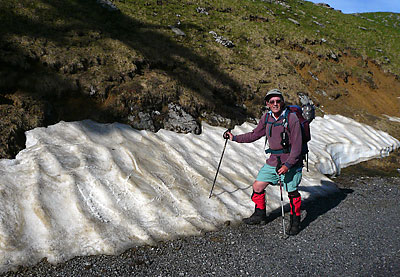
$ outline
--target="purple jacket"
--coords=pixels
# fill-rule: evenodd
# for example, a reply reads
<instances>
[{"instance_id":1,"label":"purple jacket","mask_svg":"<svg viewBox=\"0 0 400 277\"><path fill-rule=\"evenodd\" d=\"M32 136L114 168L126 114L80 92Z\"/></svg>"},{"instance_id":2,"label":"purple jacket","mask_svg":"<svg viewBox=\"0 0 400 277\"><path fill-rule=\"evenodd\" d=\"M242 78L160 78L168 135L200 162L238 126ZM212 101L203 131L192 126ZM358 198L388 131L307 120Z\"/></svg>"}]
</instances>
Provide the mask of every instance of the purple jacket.
<instances>
[{"instance_id":1,"label":"purple jacket","mask_svg":"<svg viewBox=\"0 0 400 277\"><path fill-rule=\"evenodd\" d=\"M276 121L271 112L264 114L261 118L257 126L253 131L240 135L234 136L234 141L241 143L251 143L266 135L267 137L270 149L277 150L282 149L281 142L281 134L284 130L283 125L275 126L271 124L266 125L266 118L269 113L268 122L274 123L272 122L282 123L284 118L285 109ZM289 169L295 166L303 166L301 153L302 149L302 138L300 122L295 113L289 113L288 118L288 122L289 128L286 130L289 136L289 141L291 148L290 153L276 154L271 154L266 163L271 166L277 167L277 156L280 156L282 163L286 165ZM271 126L272 130L268 130Z\"/></svg>"}]
</instances>

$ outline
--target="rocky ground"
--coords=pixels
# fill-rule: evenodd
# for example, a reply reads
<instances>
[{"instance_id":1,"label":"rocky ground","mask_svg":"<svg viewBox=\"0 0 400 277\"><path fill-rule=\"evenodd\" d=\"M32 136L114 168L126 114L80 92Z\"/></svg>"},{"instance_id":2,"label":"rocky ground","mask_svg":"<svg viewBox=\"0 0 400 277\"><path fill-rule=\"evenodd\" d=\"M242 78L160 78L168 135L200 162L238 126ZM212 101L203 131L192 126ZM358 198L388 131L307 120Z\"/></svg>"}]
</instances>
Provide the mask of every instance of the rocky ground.
<instances>
[{"instance_id":1,"label":"rocky ground","mask_svg":"<svg viewBox=\"0 0 400 277\"><path fill-rule=\"evenodd\" d=\"M53 265L44 260L33 267L21 268L17 271L4 273L1 276L248 276L395 276L400 274L400 227L398 223L400 191L400 177L364 176L345 173L334 179L341 191L336 195L322 198L303 204L302 217L302 231L295 237L283 238L282 223L279 210L269 216L271 220L266 226L247 226L243 224L232 224L220 227L218 231L205 233L201 236L178 239L153 246L134 247L117 256L102 255L85 257L77 257L64 263Z\"/></svg>"}]
</instances>

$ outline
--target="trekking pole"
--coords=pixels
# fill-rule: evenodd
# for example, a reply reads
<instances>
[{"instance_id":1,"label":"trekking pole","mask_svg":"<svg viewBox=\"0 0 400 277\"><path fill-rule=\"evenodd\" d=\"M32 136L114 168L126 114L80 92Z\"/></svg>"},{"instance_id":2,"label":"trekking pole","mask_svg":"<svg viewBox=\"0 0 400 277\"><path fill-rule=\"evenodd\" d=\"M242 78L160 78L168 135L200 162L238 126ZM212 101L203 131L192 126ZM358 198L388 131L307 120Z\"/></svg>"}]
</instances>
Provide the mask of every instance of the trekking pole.
<instances>
[{"instance_id":1,"label":"trekking pole","mask_svg":"<svg viewBox=\"0 0 400 277\"><path fill-rule=\"evenodd\" d=\"M278 164L276 168L276 171L278 175L278 177L280 188L280 198L282 214L282 221L283 233L285 237L286 235L285 227L284 216L283 197L282 189L282 185L281 178L278 172L282 165L280 157L278 155L277 160L278 158Z\"/></svg>"},{"instance_id":2,"label":"trekking pole","mask_svg":"<svg viewBox=\"0 0 400 277\"><path fill-rule=\"evenodd\" d=\"M212 194L215 184L218 174L222 160L226 147L229 137L230 136L225 133L232 131L230 130L232 129L228 129L223 135L224 139L225 137L225 142L221 157L219 163L215 177L213 183L210 193L209 198L211 198Z\"/></svg>"}]
</instances>

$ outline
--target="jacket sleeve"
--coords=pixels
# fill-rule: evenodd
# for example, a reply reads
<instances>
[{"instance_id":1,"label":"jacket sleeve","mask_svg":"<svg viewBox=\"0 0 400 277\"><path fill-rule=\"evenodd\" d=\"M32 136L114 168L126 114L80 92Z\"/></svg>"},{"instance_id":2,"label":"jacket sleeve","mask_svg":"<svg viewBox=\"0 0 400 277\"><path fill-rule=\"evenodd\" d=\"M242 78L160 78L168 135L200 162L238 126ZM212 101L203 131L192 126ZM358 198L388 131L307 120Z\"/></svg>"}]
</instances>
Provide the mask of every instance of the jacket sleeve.
<instances>
[{"instance_id":1,"label":"jacket sleeve","mask_svg":"<svg viewBox=\"0 0 400 277\"><path fill-rule=\"evenodd\" d=\"M289 156L285 163L285 164L289 169L299 162L302 157L301 158L302 146L302 136L300 123L295 113L291 113L288 120L289 127L290 133L289 133L291 148Z\"/></svg>"},{"instance_id":2,"label":"jacket sleeve","mask_svg":"<svg viewBox=\"0 0 400 277\"><path fill-rule=\"evenodd\" d=\"M235 136L234 136L233 140L239 143L249 143L253 142L266 135L265 123L265 119L267 114L266 112L261 118L257 126L253 131L243 134Z\"/></svg>"}]
</instances>

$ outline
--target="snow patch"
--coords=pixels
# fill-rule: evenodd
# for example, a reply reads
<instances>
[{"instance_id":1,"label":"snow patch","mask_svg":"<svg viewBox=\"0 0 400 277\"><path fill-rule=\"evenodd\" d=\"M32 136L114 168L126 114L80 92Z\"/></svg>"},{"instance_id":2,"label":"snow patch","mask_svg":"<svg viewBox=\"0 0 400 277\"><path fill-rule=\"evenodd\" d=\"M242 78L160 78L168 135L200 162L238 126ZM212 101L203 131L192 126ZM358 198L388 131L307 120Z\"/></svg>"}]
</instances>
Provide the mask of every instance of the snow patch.
<instances>
[{"instance_id":1,"label":"snow patch","mask_svg":"<svg viewBox=\"0 0 400 277\"><path fill-rule=\"evenodd\" d=\"M396 122L400 122L400 118L399 117L395 117L387 115L383 115L386 117L391 121Z\"/></svg>"}]
</instances>

